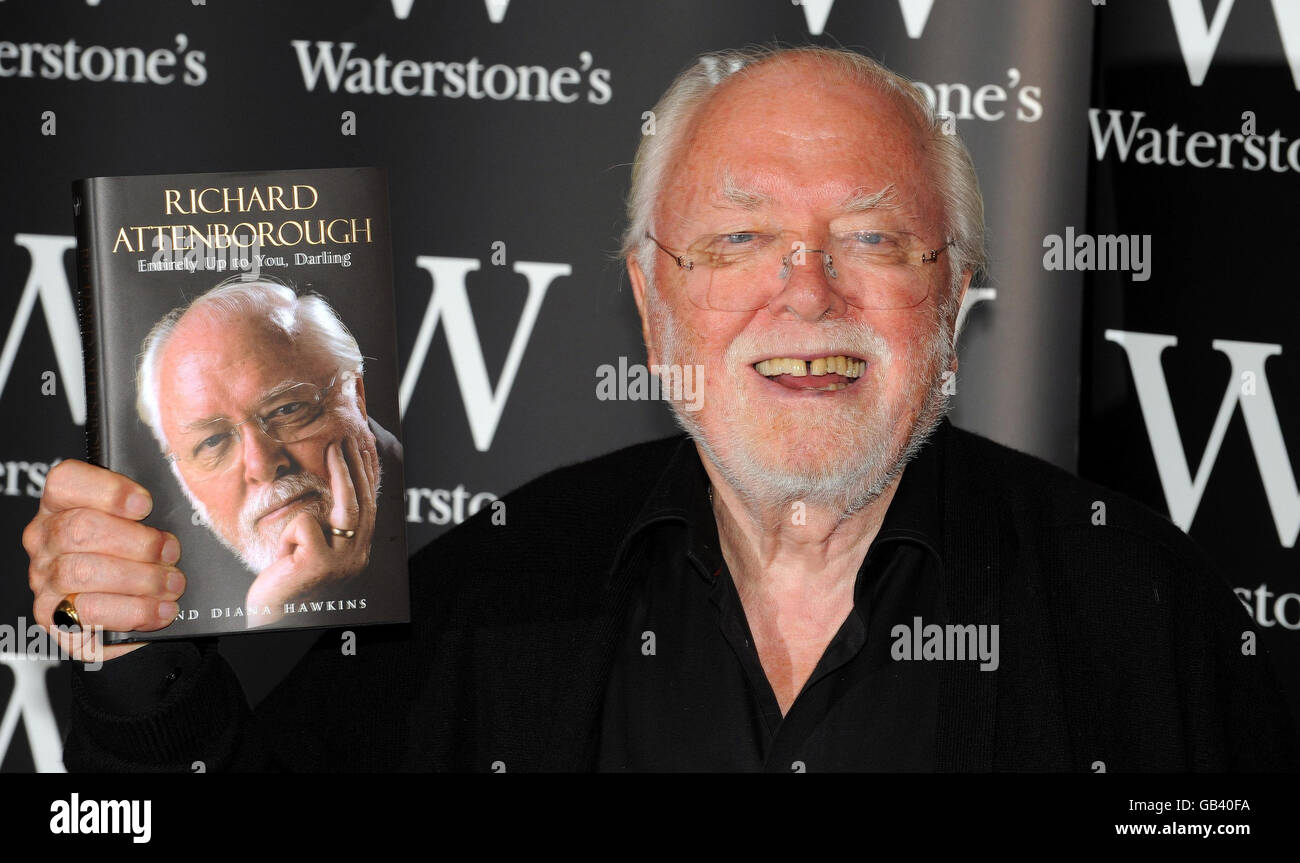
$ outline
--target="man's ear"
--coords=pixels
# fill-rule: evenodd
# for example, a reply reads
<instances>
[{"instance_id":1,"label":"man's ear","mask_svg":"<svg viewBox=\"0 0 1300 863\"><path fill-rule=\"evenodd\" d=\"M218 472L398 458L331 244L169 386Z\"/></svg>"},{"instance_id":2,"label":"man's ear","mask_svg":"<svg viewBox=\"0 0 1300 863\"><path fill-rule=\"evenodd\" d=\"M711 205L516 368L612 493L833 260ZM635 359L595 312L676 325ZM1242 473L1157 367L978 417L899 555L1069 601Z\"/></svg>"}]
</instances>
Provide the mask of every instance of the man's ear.
<instances>
[{"instance_id":1,"label":"man's ear","mask_svg":"<svg viewBox=\"0 0 1300 863\"><path fill-rule=\"evenodd\" d=\"M970 284L973 278L973 271L967 270L963 272L961 289L957 306L958 314L964 303L965 298Z\"/></svg>"},{"instance_id":2,"label":"man's ear","mask_svg":"<svg viewBox=\"0 0 1300 863\"><path fill-rule=\"evenodd\" d=\"M953 347L951 367L953 371L957 371L958 365L958 355L955 349L955 345L958 335L956 331L957 321L961 319L961 312L969 286L973 278L973 271L967 270L963 272L960 294L954 310L952 321L948 325L952 327L952 337Z\"/></svg>"},{"instance_id":3,"label":"man's ear","mask_svg":"<svg viewBox=\"0 0 1300 863\"><path fill-rule=\"evenodd\" d=\"M357 375L354 380L355 384L355 389L356 403L363 418L368 419L368 415L366 411L365 395L364 390L364 383L361 376Z\"/></svg>"},{"instance_id":4,"label":"man's ear","mask_svg":"<svg viewBox=\"0 0 1300 863\"><path fill-rule=\"evenodd\" d=\"M658 363L657 347L653 342L648 310L648 303L646 278L635 255L630 253L626 259L628 273L641 322L643 340L646 346L649 365L654 365Z\"/></svg>"}]
</instances>

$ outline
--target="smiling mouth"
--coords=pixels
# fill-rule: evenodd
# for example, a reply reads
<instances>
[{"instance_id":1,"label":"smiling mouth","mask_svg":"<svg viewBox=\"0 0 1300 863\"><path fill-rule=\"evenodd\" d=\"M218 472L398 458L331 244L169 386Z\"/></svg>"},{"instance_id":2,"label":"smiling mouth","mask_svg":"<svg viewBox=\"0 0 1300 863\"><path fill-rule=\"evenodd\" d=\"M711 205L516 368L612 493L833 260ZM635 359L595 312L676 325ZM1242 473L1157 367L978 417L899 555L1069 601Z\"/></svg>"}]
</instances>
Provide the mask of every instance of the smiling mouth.
<instances>
[{"instance_id":1,"label":"smiling mouth","mask_svg":"<svg viewBox=\"0 0 1300 863\"><path fill-rule=\"evenodd\" d=\"M846 355L829 355L808 360L788 357L769 358L756 363L752 366L759 374L789 389L822 392L832 392L845 389L857 381L863 374L868 364L864 359Z\"/></svg>"}]
</instances>

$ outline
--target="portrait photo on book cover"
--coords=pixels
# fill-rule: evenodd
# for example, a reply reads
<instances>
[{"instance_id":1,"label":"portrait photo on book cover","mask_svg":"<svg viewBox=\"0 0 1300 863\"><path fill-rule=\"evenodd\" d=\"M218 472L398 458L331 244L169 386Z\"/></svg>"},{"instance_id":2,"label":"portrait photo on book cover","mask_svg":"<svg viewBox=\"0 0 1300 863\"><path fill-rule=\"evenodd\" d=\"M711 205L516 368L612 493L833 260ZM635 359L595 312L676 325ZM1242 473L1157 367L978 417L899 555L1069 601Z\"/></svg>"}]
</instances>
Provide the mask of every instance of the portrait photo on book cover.
<instances>
[{"instance_id":1,"label":"portrait photo on book cover","mask_svg":"<svg viewBox=\"0 0 1300 863\"><path fill-rule=\"evenodd\" d=\"M328 299L317 288L303 289L277 279L239 275L223 280L155 320L141 344L136 367L136 412L151 434L177 494L167 495L172 513L163 513L163 523L193 526L192 536L206 534L217 542L197 543L199 560L189 552L195 541L181 537L189 588L180 601L179 623L224 630L269 626L321 626L384 615L382 604L399 593L395 580L406 574L401 444L368 409L370 369L356 337Z\"/></svg>"}]
</instances>

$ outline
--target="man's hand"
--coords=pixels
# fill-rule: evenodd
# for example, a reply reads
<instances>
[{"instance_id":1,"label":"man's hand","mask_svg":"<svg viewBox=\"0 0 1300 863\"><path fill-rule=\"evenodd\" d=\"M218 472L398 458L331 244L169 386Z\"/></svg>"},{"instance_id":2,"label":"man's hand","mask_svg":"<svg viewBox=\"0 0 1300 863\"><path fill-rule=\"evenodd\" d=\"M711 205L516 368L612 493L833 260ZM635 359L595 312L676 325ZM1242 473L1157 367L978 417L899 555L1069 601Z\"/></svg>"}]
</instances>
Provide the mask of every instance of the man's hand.
<instances>
[{"instance_id":1,"label":"man's hand","mask_svg":"<svg viewBox=\"0 0 1300 863\"><path fill-rule=\"evenodd\" d=\"M33 612L35 621L55 633L63 649L75 659L86 661L109 660L145 645L116 645L98 648L53 627L52 614L61 600L72 593L84 632L95 626L116 631L161 629L172 622L178 612L177 600L185 589L185 576L175 567L181 552L179 540L173 534L138 523L152 510L152 497L146 489L123 475L76 460L64 460L49 471L38 511L23 533L22 543L30 558L29 585L34 595Z\"/></svg>"},{"instance_id":2,"label":"man's hand","mask_svg":"<svg viewBox=\"0 0 1300 863\"><path fill-rule=\"evenodd\" d=\"M372 437L368 433L369 445L364 446L350 436L329 445L326 454L333 505L327 523L323 525L308 512L300 513L285 527L277 560L258 575L247 595L247 605L259 608L269 605L272 614L257 616L258 626L281 620L284 604L327 595L340 584L360 574L369 562L376 517L376 491L379 475L379 464ZM356 532L351 538L335 535L330 528Z\"/></svg>"}]
</instances>

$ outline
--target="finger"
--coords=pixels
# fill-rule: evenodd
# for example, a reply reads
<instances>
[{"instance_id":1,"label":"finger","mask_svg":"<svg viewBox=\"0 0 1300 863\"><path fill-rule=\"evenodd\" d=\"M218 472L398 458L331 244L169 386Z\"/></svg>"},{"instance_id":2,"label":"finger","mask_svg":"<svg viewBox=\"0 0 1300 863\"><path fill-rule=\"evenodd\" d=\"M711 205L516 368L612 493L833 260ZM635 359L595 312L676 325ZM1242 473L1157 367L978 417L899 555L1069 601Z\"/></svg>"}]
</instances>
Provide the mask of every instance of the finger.
<instances>
[{"instance_id":1,"label":"finger","mask_svg":"<svg viewBox=\"0 0 1300 863\"><path fill-rule=\"evenodd\" d=\"M335 543L336 548L346 552L350 562L347 566L349 571L355 570L358 566L364 566L368 558L374 519L374 498L368 473L368 461L360 439L356 438L348 438L345 442L345 453L349 463L353 466L352 475L356 483L356 495L358 503L357 517L350 525L355 532L352 538L341 541L342 545Z\"/></svg>"},{"instance_id":2,"label":"finger","mask_svg":"<svg viewBox=\"0 0 1300 863\"><path fill-rule=\"evenodd\" d=\"M361 521L368 531L372 530L376 517L378 502L378 488L377 484L371 484L367 491L365 499L362 506L362 516Z\"/></svg>"},{"instance_id":3,"label":"finger","mask_svg":"<svg viewBox=\"0 0 1300 863\"><path fill-rule=\"evenodd\" d=\"M357 532L351 543L356 560L363 566L368 564L373 537L376 514L376 490L369 476L369 451L362 447L362 443L358 440L352 444L357 460L367 468L359 473L366 474L362 482L364 486L359 492L359 518L355 528Z\"/></svg>"},{"instance_id":4,"label":"finger","mask_svg":"<svg viewBox=\"0 0 1300 863\"><path fill-rule=\"evenodd\" d=\"M140 642L105 646L102 642L102 631L91 628L84 630L62 630L58 628L46 629L53 633L64 654L71 656L74 660L90 662L105 662L132 651L146 646L148 642Z\"/></svg>"},{"instance_id":5,"label":"finger","mask_svg":"<svg viewBox=\"0 0 1300 863\"><path fill-rule=\"evenodd\" d=\"M363 448L360 440L351 442L356 459L366 466L364 487L360 492L360 516L356 525L356 536L350 541L354 566L362 568L368 565L372 546L377 506L375 487L369 477L371 451Z\"/></svg>"},{"instance_id":6,"label":"finger","mask_svg":"<svg viewBox=\"0 0 1300 863\"><path fill-rule=\"evenodd\" d=\"M79 460L71 459L60 462L48 471L39 509L41 513L50 514L82 507L99 510L125 519L138 520L148 515L153 505L152 498L147 489L123 475Z\"/></svg>"},{"instance_id":7,"label":"finger","mask_svg":"<svg viewBox=\"0 0 1300 863\"><path fill-rule=\"evenodd\" d=\"M333 505L330 515L330 522L333 527L344 529L355 529L358 521L359 511L357 495L348 465L344 462L343 449L339 443L331 444L327 452L333 501Z\"/></svg>"},{"instance_id":8,"label":"finger","mask_svg":"<svg viewBox=\"0 0 1300 863\"><path fill-rule=\"evenodd\" d=\"M184 575L176 568L159 564L130 561L99 554L82 552L63 554L53 560L52 573L43 588L61 597L73 593L112 593L137 596L144 598L177 600L183 593L186 584Z\"/></svg>"},{"instance_id":9,"label":"finger","mask_svg":"<svg viewBox=\"0 0 1300 863\"><path fill-rule=\"evenodd\" d=\"M55 556L71 552L89 552L142 562L172 564L179 560L181 552L179 540L173 534L91 508L82 507L56 513L49 518L44 530L44 545L40 553Z\"/></svg>"},{"instance_id":10,"label":"finger","mask_svg":"<svg viewBox=\"0 0 1300 863\"><path fill-rule=\"evenodd\" d=\"M284 600L300 594L316 580L312 573L313 568L303 566L306 560L328 554L330 550L321 526L313 516L304 512L295 517L282 533L280 549L275 561L260 572L247 593L247 602L252 605L275 605Z\"/></svg>"},{"instance_id":11,"label":"finger","mask_svg":"<svg viewBox=\"0 0 1300 863\"><path fill-rule=\"evenodd\" d=\"M364 449L366 456L366 462L370 483L371 494L372 498L377 493L379 485L379 462L376 446L369 446Z\"/></svg>"},{"instance_id":12,"label":"finger","mask_svg":"<svg viewBox=\"0 0 1300 863\"><path fill-rule=\"evenodd\" d=\"M374 496L373 489L373 484L369 474L369 461L360 441L354 438L349 438L346 442L346 453L348 462L352 467L351 473L355 480L356 488L356 496L359 507L359 514L363 514L367 508L373 505Z\"/></svg>"},{"instance_id":13,"label":"finger","mask_svg":"<svg viewBox=\"0 0 1300 863\"><path fill-rule=\"evenodd\" d=\"M160 629L171 623L178 613L178 605L175 601L111 593L88 593L76 595L74 602L83 629L99 626L109 630L122 631L138 630L149 631ZM38 623L49 628L53 626L52 617L55 609L63 597L44 592L34 601L33 612Z\"/></svg>"},{"instance_id":14,"label":"finger","mask_svg":"<svg viewBox=\"0 0 1300 863\"><path fill-rule=\"evenodd\" d=\"M356 496L359 504L363 504L369 495L370 479L369 474L368 461L361 446L360 440L354 437L349 437L344 439L344 451L345 459L350 468L350 472L354 482Z\"/></svg>"},{"instance_id":15,"label":"finger","mask_svg":"<svg viewBox=\"0 0 1300 863\"><path fill-rule=\"evenodd\" d=\"M318 552L328 548L325 532L327 528L320 525L316 518L305 511L296 515L285 528L280 537L280 544L277 554L277 561L302 557L302 553Z\"/></svg>"}]
</instances>

